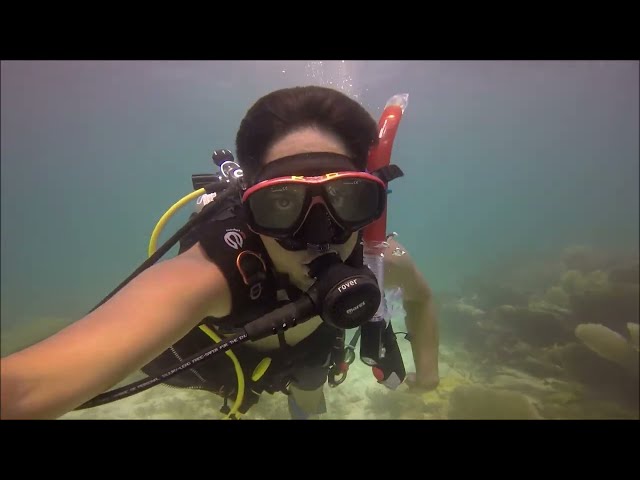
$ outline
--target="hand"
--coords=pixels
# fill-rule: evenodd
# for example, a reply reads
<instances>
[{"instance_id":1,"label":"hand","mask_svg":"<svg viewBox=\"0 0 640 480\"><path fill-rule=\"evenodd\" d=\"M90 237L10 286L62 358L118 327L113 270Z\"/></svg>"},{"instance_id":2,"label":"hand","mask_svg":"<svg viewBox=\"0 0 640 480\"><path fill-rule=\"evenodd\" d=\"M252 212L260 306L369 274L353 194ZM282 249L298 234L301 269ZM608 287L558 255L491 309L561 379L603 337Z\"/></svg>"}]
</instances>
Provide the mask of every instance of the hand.
<instances>
[{"instance_id":1,"label":"hand","mask_svg":"<svg viewBox=\"0 0 640 480\"><path fill-rule=\"evenodd\" d=\"M408 386L410 392L421 393L425 393L436 389L439 384L440 379L437 372L432 373L418 377L415 372L409 372L405 378L405 382Z\"/></svg>"}]
</instances>

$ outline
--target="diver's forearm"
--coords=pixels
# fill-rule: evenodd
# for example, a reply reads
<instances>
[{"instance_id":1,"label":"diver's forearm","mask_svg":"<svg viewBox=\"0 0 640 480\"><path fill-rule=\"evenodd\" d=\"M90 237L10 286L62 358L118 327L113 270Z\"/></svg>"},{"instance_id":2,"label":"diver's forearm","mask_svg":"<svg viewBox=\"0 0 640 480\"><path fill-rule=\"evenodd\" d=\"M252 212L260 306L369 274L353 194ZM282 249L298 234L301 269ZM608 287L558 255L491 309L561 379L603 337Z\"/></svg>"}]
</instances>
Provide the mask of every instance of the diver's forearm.
<instances>
[{"instance_id":1,"label":"diver's forearm","mask_svg":"<svg viewBox=\"0 0 640 480\"><path fill-rule=\"evenodd\" d=\"M404 302L404 307L406 314L405 320L412 344L413 356L416 368L416 379L418 383L430 383L437 379L439 374L438 363L439 333L435 309L432 298L428 297L423 300L412 300Z\"/></svg>"},{"instance_id":2,"label":"diver's forearm","mask_svg":"<svg viewBox=\"0 0 640 480\"><path fill-rule=\"evenodd\" d=\"M159 263L142 273L102 306L49 338L6 357L1 360L1 419L53 419L62 415L110 388L143 366L185 335L206 315L210 297L216 297L215 289L210 288L207 281L193 282L189 279L204 269L189 261L178 260ZM214 284L215 271L210 279Z\"/></svg>"}]
</instances>

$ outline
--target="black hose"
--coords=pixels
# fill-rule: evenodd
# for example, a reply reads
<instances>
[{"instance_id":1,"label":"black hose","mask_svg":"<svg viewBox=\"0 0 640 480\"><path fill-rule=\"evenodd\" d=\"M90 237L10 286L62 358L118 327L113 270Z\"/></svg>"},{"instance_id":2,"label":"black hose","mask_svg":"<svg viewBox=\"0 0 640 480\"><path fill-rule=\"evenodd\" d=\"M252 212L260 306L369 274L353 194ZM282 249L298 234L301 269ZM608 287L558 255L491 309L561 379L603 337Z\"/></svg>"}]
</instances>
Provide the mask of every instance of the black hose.
<instances>
[{"instance_id":1,"label":"black hose","mask_svg":"<svg viewBox=\"0 0 640 480\"><path fill-rule=\"evenodd\" d=\"M266 314L246 325L242 333L228 339L224 339L217 343L213 347L209 347L189 357L180 364L155 377L149 377L119 388L101 394L79 406L73 410L91 408L125 398L150 388L169 377L181 372L187 368L191 368L194 364L205 360L236 345L249 340L255 340L276 334L309 319L318 313L315 304L308 295L303 295L298 299Z\"/></svg>"},{"instance_id":2,"label":"black hose","mask_svg":"<svg viewBox=\"0 0 640 480\"><path fill-rule=\"evenodd\" d=\"M249 336L245 331L237 336L222 340L213 347L209 347L185 359L183 363L155 377L149 377L125 386L101 394L88 401L73 410L78 410L96 407L108 403L128 397L148 389L172 376L182 372L184 369L193 367L195 364L208 359L213 355L223 352L231 348L231 347L249 340Z\"/></svg>"}]
</instances>

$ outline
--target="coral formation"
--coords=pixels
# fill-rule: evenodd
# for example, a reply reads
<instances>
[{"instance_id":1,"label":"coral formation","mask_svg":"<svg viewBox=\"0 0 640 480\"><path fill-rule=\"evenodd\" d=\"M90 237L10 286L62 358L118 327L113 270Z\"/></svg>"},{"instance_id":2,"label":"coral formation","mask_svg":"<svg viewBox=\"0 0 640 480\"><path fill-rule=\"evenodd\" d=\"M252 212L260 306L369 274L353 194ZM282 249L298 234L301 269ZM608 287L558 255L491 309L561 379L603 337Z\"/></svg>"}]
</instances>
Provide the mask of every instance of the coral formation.
<instances>
[{"instance_id":1,"label":"coral formation","mask_svg":"<svg viewBox=\"0 0 640 480\"><path fill-rule=\"evenodd\" d=\"M623 336L600 324L581 324L576 327L575 331L576 337L580 339L586 346L601 357L617 364L630 373L631 377L638 378L638 369L639 359L638 349L633 346L631 342L624 338Z\"/></svg>"},{"instance_id":2,"label":"coral formation","mask_svg":"<svg viewBox=\"0 0 640 480\"><path fill-rule=\"evenodd\" d=\"M532 271L537 281L519 282L513 280L522 277L523 265L514 266L515 276L504 267L502 277L479 277L466 282L460 296L444 305L441 310L441 322L446 330L450 317L455 332L464 339L464 348L476 357L476 363L488 373L486 383L534 396L545 418L606 418L590 409L601 409L616 418L639 418L638 343L639 295L638 261L580 246L565 249L555 264L552 260L541 260L544 267ZM546 385L555 385L550 393L543 385L534 386L531 380L523 381L504 374L505 367L535 376ZM541 280L540 271L545 271L546 283ZM505 289L507 278L513 281ZM566 384L580 387L567 389Z\"/></svg>"}]
</instances>

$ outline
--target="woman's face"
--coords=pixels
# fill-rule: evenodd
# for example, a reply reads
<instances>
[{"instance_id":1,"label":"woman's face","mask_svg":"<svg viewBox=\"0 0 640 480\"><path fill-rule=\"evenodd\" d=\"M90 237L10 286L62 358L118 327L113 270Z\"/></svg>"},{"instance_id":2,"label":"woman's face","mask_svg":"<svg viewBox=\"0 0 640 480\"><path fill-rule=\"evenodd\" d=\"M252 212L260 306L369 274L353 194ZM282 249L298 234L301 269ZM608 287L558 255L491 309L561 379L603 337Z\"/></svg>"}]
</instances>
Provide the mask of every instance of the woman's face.
<instances>
[{"instance_id":1,"label":"woman's face","mask_svg":"<svg viewBox=\"0 0 640 480\"><path fill-rule=\"evenodd\" d=\"M265 163L287 156L308 152L328 152L348 155L347 150L340 140L334 135L328 132L309 127L291 133L276 142L267 152L265 159ZM297 287L306 291L315 281L307 275L309 269L307 264L319 255L316 251L309 250L295 251L289 251L280 246L274 238L261 235L262 240L277 270L281 272L289 274L290 281ZM354 232L346 243L338 245L331 245L330 248L339 254L343 261L347 259L356 245L358 235Z\"/></svg>"}]
</instances>

